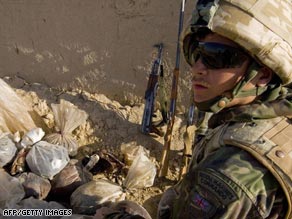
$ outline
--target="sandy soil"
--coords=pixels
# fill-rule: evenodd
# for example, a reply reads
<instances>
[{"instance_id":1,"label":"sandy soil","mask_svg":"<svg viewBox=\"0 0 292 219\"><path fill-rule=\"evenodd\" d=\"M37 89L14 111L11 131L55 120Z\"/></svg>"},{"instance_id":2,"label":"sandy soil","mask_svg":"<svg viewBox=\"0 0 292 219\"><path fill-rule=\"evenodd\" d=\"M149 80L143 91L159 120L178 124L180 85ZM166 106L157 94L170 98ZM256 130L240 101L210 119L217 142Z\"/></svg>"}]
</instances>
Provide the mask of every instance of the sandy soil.
<instances>
[{"instance_id":1,"label":"sandy soil","mask_svg":"<svg viewBox=\"0 0 292 219\"><path fill-rule=\"evenodd\" d=\"M51 103L59 103L61 98L70 102L86 112L89 116L87 122L74 131L74 135L78 141L80 148L79 155L91 154L92 152L104 149L114 154L122 159L121 155L120 146L124 144L142 146L149 151L152 159L158 169L162 150L164 142L163 137L151 136L145 135L140 132L141 126L141 121L144 108L144 103L132 105L122 105L116 101L112 101L102 94L93 94L80 90L64 90L54 89L42 84L29 84L20 78L15 77L3 79L12 86L27 104L33 107L36 112L41 116L49 128L54 128L54 117L51 108ZM171 144L172 150L170 154L170 168L166 178L160 178L156 177L153 186L148 188L140 189L132 193L127 193L127 199L132 200L142 205L150 214L154 219L155 217L158 203L162 192L177 181L181 159L181 151L183 143L182 137L185 129L184 115L181 114L176 117Z\"/></svg>"}]
</instances>

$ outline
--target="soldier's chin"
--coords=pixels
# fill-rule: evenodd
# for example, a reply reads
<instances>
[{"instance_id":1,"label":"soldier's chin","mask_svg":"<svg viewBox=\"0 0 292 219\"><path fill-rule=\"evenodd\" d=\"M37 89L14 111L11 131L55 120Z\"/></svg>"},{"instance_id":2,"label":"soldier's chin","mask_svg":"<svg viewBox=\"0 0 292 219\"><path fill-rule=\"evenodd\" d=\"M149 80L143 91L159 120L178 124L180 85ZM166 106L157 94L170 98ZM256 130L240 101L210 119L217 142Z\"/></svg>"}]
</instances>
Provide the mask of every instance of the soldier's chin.
<instances>
[{"instance_id":1,"label":"soldier's chin","mask_svg":"<svg viewBox=\"0 0 292 219\"><path fill-rule=\"evenodd\" d=\"M211 100L213 98L208 97L196 96L198 97L194 96L194 102L199 103L200 103Z\"/></svg>"}]
</instances>

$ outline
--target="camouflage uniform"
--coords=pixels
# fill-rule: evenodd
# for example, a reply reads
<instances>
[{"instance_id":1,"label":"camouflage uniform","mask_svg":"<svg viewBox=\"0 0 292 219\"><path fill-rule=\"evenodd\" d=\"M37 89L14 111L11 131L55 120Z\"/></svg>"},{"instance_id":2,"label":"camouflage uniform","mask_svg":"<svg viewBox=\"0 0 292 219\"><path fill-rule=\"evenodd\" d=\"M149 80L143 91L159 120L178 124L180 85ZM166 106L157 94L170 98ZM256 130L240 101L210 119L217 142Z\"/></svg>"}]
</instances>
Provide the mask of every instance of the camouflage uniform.
<instances>
[{"instance_id":1,"label":"camouflage uniform","mask_svg":"<svg viewBox=\"0 0 292 219\"><path fill-rule=\"evenodd\" d=\"M240 45L257 61L273 70L281 80L281 84L270 85L263 93L261 99L251 104L224 109L225 105L235 97L240 96L242 87L237 86L230 94L205 103L214 114L208 121L209 128L205 137L195 144L192 160L186 175L176 186L167 190L161 199L158 210L158 218L177 218L252 219L267 218L271 219L282 218L292 219L291 207L292 195L292 128L290 118L292 118L292 92L286 85L292 81L292 22L292 3L288 0L199 0L189 25L183 37L196 33L196 28L205 27L216 33L226 37ZM187 60L188 55L184 50L184 54Z\"/></svg>"},{"instance_id":2,"label":"camouflage uniform","mask_svg":"<svg viewBox=\"0 0 292 219\"><path fill-rule=\"evenodd\" d=\"M291 94L286 98L281 98L265 103L256 103L251 105L239 107L222 111L212 116L209 121L210 128L204 138L197 144L193 153L193 158L188 172L184 179L171 189L174 194L172 198L172 212L166 218L196 218L237 219L281 218L285 218L287 210L287 204L285 196L277 180L269 170L261 163L265 159L257 158L242 147L240 147L240 143L249 147L257 147L264 151L268 159L274 153L282 159L281 150L290 159L286 151L282 149L276 149L272 139L268 139L269 131L273 131L278 132L274 128L281 122L285 121L287 114L292 115L292 109ZM288 124L286 134L292 133L292 128ZM292 141L288 139L290 146ZM166 214L167 211L160 214ZM290 168L291 164L287 163ZM280 115L284 117L277 117Z\"/></svg>"}]
</instances>

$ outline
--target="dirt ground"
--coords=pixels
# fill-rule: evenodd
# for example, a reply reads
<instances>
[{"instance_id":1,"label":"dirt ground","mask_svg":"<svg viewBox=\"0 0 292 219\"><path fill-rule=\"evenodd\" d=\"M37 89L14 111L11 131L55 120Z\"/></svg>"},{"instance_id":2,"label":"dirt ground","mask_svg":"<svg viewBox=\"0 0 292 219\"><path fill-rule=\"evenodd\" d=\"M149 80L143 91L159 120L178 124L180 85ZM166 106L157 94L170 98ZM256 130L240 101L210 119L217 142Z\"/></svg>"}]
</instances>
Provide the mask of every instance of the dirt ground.
<instances>
[{"instance_id":1,"label":"dirt ground","mask_svg":"<svg viewBox=\"0 0 292 219\"><path fill-rule=\"evenodd\" d=\"M145 135L141 133L141 123L144 107L143 103L132 105L122 105L116 101L112 101L102 94L93 94L80 90L66 90L54 89L42 84L28 84L23 79L16 77L7 77L3 79L15 89L16 93L41 116L49 128L53 128L54 124L54 118L51 107L51 103L58 103L62 99L66 100L77 106L78 108L84 110L88 115L87 123L79 127L73 132L80 146L79 155L89 154L95 151L104 149L114 154L119 158L121 153L120 149L121 145L131 145L142 146L150 152L150 157L154 162L158 172L160 158L163 147L164 141L163 137ZM154 219L155 217L158 203L163 191L177 182L181 159L181 150L183 146L183 141L182 137L185 130L185 120L183 114L178 114L175 121L172 138L170 157L170 164L168 174L166 178L160 178L156 176L153 186L147 188L139 189L134 192L127 193L126 199L134 201L142 205Z\"/></svg>"}]
</instances>

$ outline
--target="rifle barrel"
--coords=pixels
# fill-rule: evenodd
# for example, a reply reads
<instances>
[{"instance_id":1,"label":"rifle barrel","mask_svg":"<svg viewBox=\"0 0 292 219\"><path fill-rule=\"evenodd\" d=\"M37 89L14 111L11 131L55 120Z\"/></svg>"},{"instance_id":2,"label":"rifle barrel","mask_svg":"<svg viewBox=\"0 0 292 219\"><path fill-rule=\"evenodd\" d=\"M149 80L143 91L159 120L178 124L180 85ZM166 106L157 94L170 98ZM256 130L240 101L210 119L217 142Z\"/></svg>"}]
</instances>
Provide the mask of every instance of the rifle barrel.
<instances>
[{"instance_id":1,"label":"rifle barrel","mask_svg":"<svg viewBox=\"0 0 292 219\"><path fill-rule=\"evenodd\" d=\"M182 30L183 26L184 16L185 2L187 1L183 0L182 1L180 15L179 19L178 34L177 40L176 57L176 61L175 68L178 69L179 69L180 65L180 55L181 51L180 49L180 45L179 40L180 42L180 37Z\"/></svg>"}]
</instances>

